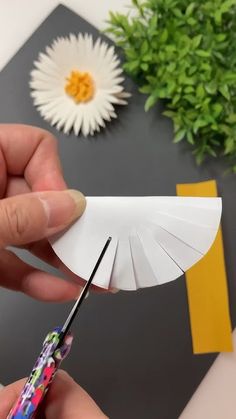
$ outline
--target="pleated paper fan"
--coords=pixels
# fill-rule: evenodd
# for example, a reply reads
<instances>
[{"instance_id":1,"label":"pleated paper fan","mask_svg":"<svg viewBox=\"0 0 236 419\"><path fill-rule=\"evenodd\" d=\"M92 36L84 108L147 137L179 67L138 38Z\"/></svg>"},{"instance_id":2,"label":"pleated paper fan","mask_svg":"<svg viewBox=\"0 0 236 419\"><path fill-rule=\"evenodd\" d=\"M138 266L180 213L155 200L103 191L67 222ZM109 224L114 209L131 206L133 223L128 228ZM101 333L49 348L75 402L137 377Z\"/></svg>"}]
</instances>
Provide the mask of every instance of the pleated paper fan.
<instances>
[{"instance_id":1,"label":"pleated paper fan","mask_svg":"<svg viewBox=\"0 0 236 419\"><path fill-rule=\"evenodd\" d=\"M176 279L197 262L205 255L213 243L219 227L222 207L221 198L162 197L88 197L86 210L80 219L73 224L69 229L51 240L52 247L57 255L69 269L83 279L88 280L98 257L108 237L112 236L112 240L93 281L95 285L105 288L113 287L125 290L130 290L162 284Z\"/></svg>"}]
</instances>

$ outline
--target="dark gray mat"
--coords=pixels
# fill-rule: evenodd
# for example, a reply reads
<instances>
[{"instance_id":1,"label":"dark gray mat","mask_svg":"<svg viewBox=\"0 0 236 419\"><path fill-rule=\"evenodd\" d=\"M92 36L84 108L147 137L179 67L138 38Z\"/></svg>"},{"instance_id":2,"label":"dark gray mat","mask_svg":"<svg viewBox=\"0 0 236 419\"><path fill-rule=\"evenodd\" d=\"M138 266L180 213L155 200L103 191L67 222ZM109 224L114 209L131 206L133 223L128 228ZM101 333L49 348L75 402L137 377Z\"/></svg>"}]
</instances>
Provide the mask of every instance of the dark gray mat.
<instances>
[{"instance_id":1,"label":"dark gray mat","mask_svg":"<svg viewBox=\"0 0 236 419\"><path fill-rule=\"evenodd\" d=\"M210 161L200 168L196 167L193 157L185 145L172 145L172 126L168 119L162 116L158 106L147 114L143 112L144 99L131 81L127 80L127 88L134 94L128 107L120 110L118 121L109 124L105 130L92 139L77 138L72 135L67 137L50 128L41 118L32 105L29 95L28 80L33 61L41 51L57 36L86 31L98 36L97 30L65 7L59 6L38 29L0 74L0 122L13 122L34 124L50 130L57 136L66 179L71 188L78 188L88 195L175 195L175 184L182 182L195 182L212 178L217 178L220 193L224 200L223 224L227 265L233 317L236 318L236 269L234 253L236 199L235 176L223 176L224 162ZM192 351L184 277L172 283L135 293L121 292L116 295L101 296L91 295L84 306L76 325L76 337L72 352L65 364L66 369L86 388L110 417L114 419L177 419L214 359L214 355L193 356ZM0 322L1 334L0 357L0 380L7 383L27 375L47 331L62 322L70 305L64 304L43 304L16 293L0 290ZM26 256L27 261L36 262L33 258Z\"/></svg>"}]
</instances>

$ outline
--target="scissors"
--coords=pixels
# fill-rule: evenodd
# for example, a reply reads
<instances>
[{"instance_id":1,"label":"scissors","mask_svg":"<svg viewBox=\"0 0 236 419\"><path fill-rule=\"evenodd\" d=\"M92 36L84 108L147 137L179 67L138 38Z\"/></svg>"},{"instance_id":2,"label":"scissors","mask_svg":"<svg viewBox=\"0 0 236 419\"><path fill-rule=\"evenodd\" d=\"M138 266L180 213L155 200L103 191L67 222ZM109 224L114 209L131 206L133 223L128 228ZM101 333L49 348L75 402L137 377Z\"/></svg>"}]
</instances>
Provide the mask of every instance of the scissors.
<instances>
[{"instance_id":1,"label":"scissors","mask_svg":"<svg viewBox=\"0 0 236 419\"><path fill-rule=\"evenodd\" d=\"M77 314L86 296L95 274L111 241L111 237L109 237L104 246L92 272L87 282L83 288L77 300L71 310L63 326L55 328L54 330L48 333L43 343L40 354L24 387L17 401L7 417L7 419L34 419L38 408L45 396L62 361L68 354L72 346L73 336L70 330L71 325Z\"/></svg>"}]
</instances>

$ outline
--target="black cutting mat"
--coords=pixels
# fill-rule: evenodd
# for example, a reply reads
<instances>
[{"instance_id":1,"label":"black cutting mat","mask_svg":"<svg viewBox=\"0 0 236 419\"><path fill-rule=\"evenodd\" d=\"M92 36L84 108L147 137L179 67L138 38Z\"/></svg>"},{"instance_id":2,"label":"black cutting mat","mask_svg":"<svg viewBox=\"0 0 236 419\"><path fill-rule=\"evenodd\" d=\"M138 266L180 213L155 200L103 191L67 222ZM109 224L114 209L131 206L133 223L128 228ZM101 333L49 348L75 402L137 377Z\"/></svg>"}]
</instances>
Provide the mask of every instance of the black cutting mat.
<instances>
[{"instance_id":1,"label":"black cutting mat","mask_svg":"<svg viewBox=\"0 0 236 419\"><path fill-rule=\"evenodd\" d=\"M67 137L51 128L41 118L32 105L28 84L30 71L39 51L43 50L56 36L80 32L91 32L96 38L99 32L88 23L63 6L58 6L0 74L0 122L28 123L49 129L57 136L66 179L71 188L78 188L88 195L175 195L175 184L183 182L194 182L215 178L224 201L223 226L232 309L235 305L236 286L236 270L234 254L236 200L235 175L223 176L224 163L210 161L200 168L196 167L194 160L186 145L172 145L172 127L170 121L161 115L161 110L158 106L147 114L143 112L144 96L139 94L134 84L127 79L127 88L133 94L128 107L119 110L119 120L111 123L100 134L88 139L71 135ZM172 283L135 293L121 292L117 295L99 296L92 295L86 302L77 321L76 337L72 352L64 365L67 369L90 393L112 419L177 419L214 359L214 355L192 356L192 350L184 277ZM2 290L0 296L0 320L1 334L0 357L0 380L7 383L27 374L36 356L46 332L63 321L70 305L64 304L47 304L36 302L22 295ZM37 261L27 254L26 259L33 263ZM236 319L236 308L232 313ZM38 262L39 267L46 266Z\"/></svg>"}]
</instances>

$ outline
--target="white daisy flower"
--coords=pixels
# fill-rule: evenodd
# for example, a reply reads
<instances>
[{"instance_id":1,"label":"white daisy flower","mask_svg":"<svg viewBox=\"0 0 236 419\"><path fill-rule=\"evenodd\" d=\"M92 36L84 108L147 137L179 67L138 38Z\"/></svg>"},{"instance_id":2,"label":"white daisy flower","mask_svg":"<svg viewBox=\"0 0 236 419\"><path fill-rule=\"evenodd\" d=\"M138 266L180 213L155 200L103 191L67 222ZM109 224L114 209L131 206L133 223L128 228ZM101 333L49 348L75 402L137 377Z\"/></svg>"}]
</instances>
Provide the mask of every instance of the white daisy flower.
<instances>
[{"instance_id":1,"label":"white daisy flower","mask_svg":"<svg viewBox=\"0 0 236 419\"><path fill-rule=\"evenodd\" d=\"M40 53L32 71L30 84L33 100L42 117L59 130L67 134L73 129L76 136L81 132L85 136L92 135L102 127L105 127L105 122L117 117L114 106L127 104L126 98L131 95L124 91L122 84L124 80L123 73L118 57L115 53L114 48L99 38L94 43L91 35L81 33L77 36L72 34L68 37L60 37L53 41L52 45L47 47L45 53Z\"/></svg>"}]
</instances>

